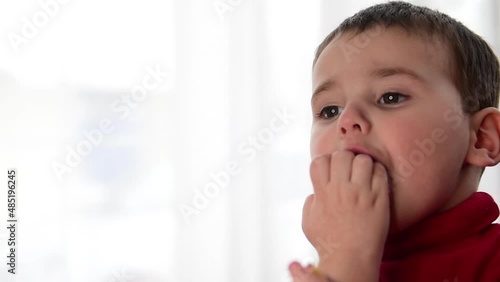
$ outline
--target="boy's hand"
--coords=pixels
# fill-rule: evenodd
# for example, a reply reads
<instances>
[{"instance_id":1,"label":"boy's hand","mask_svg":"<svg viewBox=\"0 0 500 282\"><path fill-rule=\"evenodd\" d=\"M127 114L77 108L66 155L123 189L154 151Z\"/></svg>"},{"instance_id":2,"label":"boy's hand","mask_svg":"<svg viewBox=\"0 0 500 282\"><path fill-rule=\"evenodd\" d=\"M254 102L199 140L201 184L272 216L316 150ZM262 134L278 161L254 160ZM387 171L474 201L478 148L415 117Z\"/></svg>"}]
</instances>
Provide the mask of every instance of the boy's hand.
<instances>
[{"instance_id":1,"label":"boy's hand","mask_svg":"<svg viewBox=\"0 0 500 282\"><path fill-rule=\"evenodd\" d=\"M373 161L371 157L363 154L357 155L349 151L337 151L330 155L321 156L313 160L311 164L311 177L314 190L314 194L309 196L304 204L302 225L305 235L318 252L320 259L319 269L335 279L361 271L374 272L378 282L378 271L383 252L384 245L388 232L390 221L390 209L388 179L384 166L379 163ZM347 281L355 281L351 279Z\"/></svg>"},{"instance_id":2,"label":"boy's hand","mask_svg":"<svg viewBox=\"0 0 500 282\"><path fill-rule=\"evenodd\" d=\"M289 265L289 271L293 278L293 282L333 282L333 280L331 280L315 271L313 266L311 265L310 265L305 268L299 263L298 262L294 262Z\"/></svg>"}]
</instances>

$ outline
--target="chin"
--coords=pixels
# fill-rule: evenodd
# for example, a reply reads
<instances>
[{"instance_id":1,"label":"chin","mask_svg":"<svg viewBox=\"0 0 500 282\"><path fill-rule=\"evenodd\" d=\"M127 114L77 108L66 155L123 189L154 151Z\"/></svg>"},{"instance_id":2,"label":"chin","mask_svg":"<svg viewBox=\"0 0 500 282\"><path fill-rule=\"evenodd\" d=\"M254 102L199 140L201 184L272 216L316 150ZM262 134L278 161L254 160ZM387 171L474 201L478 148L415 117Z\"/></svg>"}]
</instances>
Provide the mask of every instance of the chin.
<instances>
[{"instance_id":1,"label":"chin","mask_svg":"<svg viewBox=\"0 0 500 282\"><path fill-rule=\"evenodd\" d=\"M406 230L410 228L414 225L417 224L425 218L425 215L419 215L408 213L408 210L403 210L403 212L398 212L394 208L391 204L391 219L389 229L389 234L394 234L399 233ZM405 211L407 212L405 214L404 211Z\"/></svg>"}]
</instances>

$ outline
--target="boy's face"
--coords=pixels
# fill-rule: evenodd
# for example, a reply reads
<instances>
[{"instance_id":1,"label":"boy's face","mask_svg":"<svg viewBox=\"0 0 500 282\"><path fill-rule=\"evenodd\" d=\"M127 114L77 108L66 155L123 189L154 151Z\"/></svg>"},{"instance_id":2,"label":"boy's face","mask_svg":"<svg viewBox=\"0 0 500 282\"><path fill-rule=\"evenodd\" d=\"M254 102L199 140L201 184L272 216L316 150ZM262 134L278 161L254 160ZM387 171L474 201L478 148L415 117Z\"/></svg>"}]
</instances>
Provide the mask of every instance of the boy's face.
<instances>
[{"instance_id":1,"label":"boy's face","mask_svg":"<svg viewBox=\"0 0 500 282\"><path fill-rule=\"evenodd\" d=\"M391 180L392 213L391 224L392 231L402 230L434 212L448 208L462 200L463 194L459 188L459 178L469 144L469 127L468 118L462 114L460 96L451 79L449 54L446 46L435 40L425 40L397 28L375 28L359 35L345 34L335 39L324 50L318 59L313 71L313 91L320 90L312 99L313 120L311 142L311 155L313 159L322 155L329 155L338 150L348 150L369 155L376 161L384 165Z\"/></svg>"}]
</instances>

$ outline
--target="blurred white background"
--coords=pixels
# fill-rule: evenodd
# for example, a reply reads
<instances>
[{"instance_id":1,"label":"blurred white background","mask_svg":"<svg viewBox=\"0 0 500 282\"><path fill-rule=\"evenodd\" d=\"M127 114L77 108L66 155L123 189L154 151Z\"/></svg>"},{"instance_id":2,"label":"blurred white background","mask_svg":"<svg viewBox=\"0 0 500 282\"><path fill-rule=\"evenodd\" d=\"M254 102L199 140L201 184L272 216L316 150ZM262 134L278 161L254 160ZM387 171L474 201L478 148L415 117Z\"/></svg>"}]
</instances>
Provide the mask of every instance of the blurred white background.
<instances>
[{"instance_id":1,"label":"blurred white background","mask_svg":"<svg viewBox=\"0 0 500 282\"><path fill-rule=\"evenodd\" d=\"M314 262L317 256L300 229L303 200L312 190L308 175L309 155L311 65L315 49L325 36L346 17L378 1L190 0L144 0L140 1L96 0L67 0L11 1L1 0L0 5L0 171L4 173L10 168L18 168L18 275L7 274L6 213L6 188L0 194L0 281L30 282L35 281L59 282L214 281L221 282L288 281L287 266L290 261ZM483 37L499 52L499 7L495 0L411 1L439 9L460 20ZM499 169L486 170L481 188L500 200Z\"/></svg>"}]
</instances>

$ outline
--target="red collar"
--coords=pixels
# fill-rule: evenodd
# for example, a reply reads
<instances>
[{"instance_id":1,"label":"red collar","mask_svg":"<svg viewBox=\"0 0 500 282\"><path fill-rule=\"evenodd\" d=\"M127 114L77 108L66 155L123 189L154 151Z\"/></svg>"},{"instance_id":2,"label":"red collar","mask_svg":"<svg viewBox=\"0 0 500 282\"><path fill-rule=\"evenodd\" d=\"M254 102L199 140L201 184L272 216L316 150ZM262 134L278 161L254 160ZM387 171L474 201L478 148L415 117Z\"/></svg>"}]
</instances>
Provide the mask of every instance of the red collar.
<instances>
[{"instance_id":1,"label":"red collar","mask_svg":"<svg viewBox=\"0 0 500 282\"><path fill-rule=\"evenodd\" d=\"M450 209L426 219L398 234L390 235L386 242L383 261L394 260L402 258L417 252L423 251L464 240L471 235L480 231L496 220L499 215L499 210L497 205L489 194L482 192L476 192L467 199L458 205Z\"/></svg>"}]
</instances>

